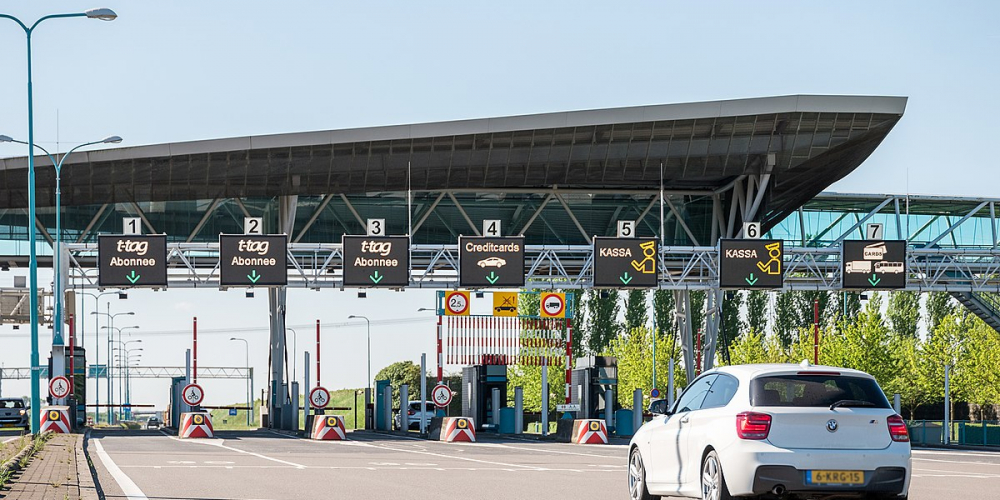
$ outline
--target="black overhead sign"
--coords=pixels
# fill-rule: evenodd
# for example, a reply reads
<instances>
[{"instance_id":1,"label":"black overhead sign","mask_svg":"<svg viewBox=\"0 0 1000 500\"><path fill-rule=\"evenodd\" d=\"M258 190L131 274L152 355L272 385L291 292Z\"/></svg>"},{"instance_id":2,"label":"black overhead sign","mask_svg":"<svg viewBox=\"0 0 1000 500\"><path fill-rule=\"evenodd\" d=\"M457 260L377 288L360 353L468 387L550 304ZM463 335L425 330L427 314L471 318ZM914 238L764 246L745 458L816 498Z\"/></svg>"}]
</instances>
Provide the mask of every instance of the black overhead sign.
<instances>
[{"instance_id":1,"label":"black overhead sign","mask_svg":"<svg viewBox=\"0 0 1000 500\"><path fill-rule=\"evenodd\" d=\"M523 287L525 283L524 266L524 237L459 237L460 261L460 286L470 288L504 287L502 288Z\"/></svg>"},{"instance_id":2,"label":"black overhead sign","mask_svg":"<svg viewBox=\"0 0 1000 500\"><path fill-rule=\"evenodd\" d=\"M779 240L751 239L721 239L720 244L720 288L753 289L782 288L783 284L783 242Z\"/></svg>"},{"instance_id":3,"label":"black overhead sign","mask_svg":"<svg viewBox=\"0 0 1000 500\"><path fill-rule=\"evenodd\" d=\"M405 236L356 236L344 235L342 241L343 245L344 265L343 276L345 287L405 287L409 285L409 238Z\"/></svg>"},{"instance_id":4,"label":"black overhead sign","mask_svg":"<svg viewBox=\"0 0 1000 500\"><path fill-rule=\"evenodd\" d=\"M166 235L101 235L99 239L99 273L98 282L100 287L163 287L167 286L166 247Z\"/></svg>"},{"instance_id":5,"label":"black overhead sign","mask_svg":"<svg viewBox=\"0 0 1000 500\"><path fill-rule=\"evenodd\" d=\"M230 235L222 234L220 238L220 287L283 286L287 284L287 235Z\"/></svg>"},{"instance_id":6,"label":"black overhead sign","mask_svg":"<svg viewBox=\"0 0 1000 500\"><path fill-rule=\"evenodd\" d=\"M903 240L844 240L842 250L842 265L843 287L857 289L897 289L906 287L906 262L907 242Z\"/></svg>"},{"instance_id":7,"label":"black overhead sign","mask_svg":"<svg viewBox=\"0 0 1000 500\"><path fill-rule=\"evenodd\" d=\"M658 286L658 241L654 238L612 238L598 237L593 239L594 253L594 287L623 288L650 288Z\"/></svg>"}]
</instances>

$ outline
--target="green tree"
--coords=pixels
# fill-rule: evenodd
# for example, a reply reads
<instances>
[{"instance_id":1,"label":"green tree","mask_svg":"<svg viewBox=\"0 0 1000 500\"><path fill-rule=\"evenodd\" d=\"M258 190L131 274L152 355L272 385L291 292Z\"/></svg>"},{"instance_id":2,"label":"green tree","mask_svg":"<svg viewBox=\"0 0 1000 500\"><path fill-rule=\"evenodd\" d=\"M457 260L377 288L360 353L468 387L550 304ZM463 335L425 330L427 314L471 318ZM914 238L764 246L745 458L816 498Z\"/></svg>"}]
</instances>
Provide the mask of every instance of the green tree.
<instances>
[{"instance_id":1,"label":"green tree","mask_svg":"<svg viewBox=\"0 0 1000 500\"><path fill-rule=\"evenodd\" d=\"M705 315L706 292L700 290L690 291L690 301L691 309L690 313L692 329L695 335L704 327Z\"/></svg>"},{"instance_id":2,"label":"green tree","mask_svg":"<svg viewBox=\"0 0 1000 500\"><path fill-rule=\"evenodd\" d=\"M587 321L587 329L589 336L587 340L589 354L598 355L604 353L613 338L617 337L620 331L620 324L616 321L620 310L618 298L619 294L617 290L589 290L587 301L588 310Z\"/></svg>"},{"instance_id":3,"label":"green tree","mask_svg":"<svg viewBox=\"0 0 1000 500\"><path fill-rule=\"evenodd\" d=\"M541 412L541 396L542 392L541 375L542 367L536 366L517 365L508 367L508 406L514 407L514 387L522 387L523 393L523 407L525 411L534 412ZM565 403L565 364L561 359L558 364L548 366L548 372L549 412L555 411L556 405Z\"/></svg>"},{"instance_id":4,"label":"green tree","mask_svg":"<svg viewBox=\"0 0 1000 500\"><path fill-rule=\"evenodd\" d=\"M656 357L654 362L652 354L653 331L649 328L637 328L628 334L612 339L609 349L610 355L615 356L618 364L618 401L622 407L633 408L633 391L640 388L644 394L644 398L648 398L649 391L653 388L653 365L655 361L657 373L657 385L665 395L668 384L668 372L670 360L672 338L662 336L656 337ZM686 383L685 376L678 360L674 360L675 387L684 387Z\"/></svg>"},{"instance_id":5,"label":"green tree","mask_svg":"<svg viewBox=\"0 0 1000 500\"><path fill-rule=\"evenodd\" d=\"M572 334L572 358L576 359L583 356L585 351L584 340L586 336L585 305L585 293L581 290L566 290L567 298L571 293L574 300L568 301L570 305L567 310L568 315L572 317L571 325L573 329Z\"/></svg>"},{"instance_id":6,"label":"green tree","mask_svg":"<svg viewBox=\"0 0 1000 500\"><path fill-rule=\"evenodd\" d=\"M900 336L916 337L918 324L920 318L919 309L919 296L916 292L902 291L894 291L890 293L890 298L886 313L891 325L894 334Z\"/></svg>"},{"instance_id":7,"label":"green tree","mask_svg":"<svg viewBox=\"0 0 1000 500\"><path fill-rule=\"evenodd\" d=\"M816 304L818 304L818 315L821 325L825 319L827 308L830 302L830 295L827 291L811 290L792 293L795 298L795 307L797 311L797 327L806 327L814 324L816 318L815 314Z\"/></svg>"},{"instance_id":8,"label":"green tree","mask_svg":"<svg viewBox=\"0 0 1000 500\"><path fill-rule=\"evenodd\" d=\"M740 316L740 312L742 304L742 294L737 291L731 291L724 294L722 309L721 337L719 349L724 353L725 357L729 356L729 347L736 338L747 329Z\"/></svg>"},{"instance_id":9,"label":"green tree","mask_svg":"<svg viewBox=\"0 0 1000 500\"><path fill-rule=\"evenodd\" d=\"M767 318L768 292L761 290L752 290L747 293L747 321L749 330L763 334L767 334Z\"/></svg>"},{"instance_id":10,"label":"green tree","mask_svg":"<svg viewBox=\"0 0 1000 500\"><path fill-rule=\"evenodd\" d=\"M822 363L861 370L874 376L883 388L891 387L897 367L897 361L893 356L891 341L892 337L881 314L881 300L879 295L875 295L853 322L847 323L839 340L834 336L825 337L832 344L830 352L824 350L827 356L823 358Z\"/></svg>"},{"instance_id":11,"label":"green tree","mask_svg":"<svg viewBox=\"0 0 1000 500\"><path fill-rule=\"evenodd\" d=\"M673 292L669 290L658 289L653 292L653 308L656 327L659 331L661 335L670 335L675 329L675 314L676 310Z\"/></svg>"},{"instance_id":12,"label":"green tree","mask_svg":"<svg viewBox=\"0 0 1000 500\"><path fill-rule=\"evenodd\" d=\"M774 332L783 347L791 344L792 338L797 330L797 314L795 308L795 292L788 291L784 292L780 292L777 298L775 306L775 317Z\"/></svg>"},{"instance_id":13,"label":"green tree","mask_svg":"<svg viewBox=\"0 0 1000 500\"><path fill-rule=\"evenodd\" d=\"M984 419L984 407L1000 402L1000 363L1000 334L980 319L970 314L964 317L965 335L964 340L960 346L955 370L956 376L955 381L957 386L962 388L965 401L973 405L972 409L977 410L979 421Z\"/></svg>"},{"instance_id":14,"label":"green tree","mask_svg":"<svg viewBox=\"0 0 1000 500\"><path fill-rule=\"evenodd\" d=\"M630 332L636 328L645 326L648 319L646 300L647 291L640 289L628 291L625 300L625 311L624 315L625 323L625 331Z\"/></svg>"},{"instance_id":15,"label":"green tree","mask_svg":"<svg viewBox=\"0 0 1000 500\"><path fill-rule=\"evenodd\" d=\"M926 296L926 301L925 306L927 314L925 323L928 333L933 332L945 317L953 313L955 308L953 304L951 295L947 292L929 292Z\"/></svg>"},{"instance_id":16,"label":"green tree","mask_svg":"<svg viewBox=\"0 0 1000 500\"><path fill-rule=\"evenodd\" d=\"M420 367L411 361L400 361L389 365L381 369L375 376L375 380L389 380L393 390L393 403L394 407L400 407L399 391L399 387L404 384L409 385L409 393L411 397L415 396L419 400L420 375ZM434 386L428 378L428 388Z\"/></svg>"}]
</instances>

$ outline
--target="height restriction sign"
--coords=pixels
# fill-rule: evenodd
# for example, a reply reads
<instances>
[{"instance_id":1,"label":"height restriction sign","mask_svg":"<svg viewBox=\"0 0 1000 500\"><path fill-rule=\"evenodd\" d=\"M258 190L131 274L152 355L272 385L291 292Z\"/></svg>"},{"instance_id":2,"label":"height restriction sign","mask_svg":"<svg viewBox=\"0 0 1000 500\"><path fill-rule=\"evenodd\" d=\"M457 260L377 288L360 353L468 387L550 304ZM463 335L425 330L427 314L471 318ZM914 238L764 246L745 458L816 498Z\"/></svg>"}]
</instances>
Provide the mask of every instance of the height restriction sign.
<instances>
[{"instance_id":1,"label":"height restriction sign","mask_svg":"<svg viewBox=\"0 0 1000 500\"><path fill-rule=\"evenodd\" d=\"M445 293L445 302L444 307L445 315L450 316L466 316L470 315L470 295L468 291L449 291Z\"/></svg>"}]
</instances>

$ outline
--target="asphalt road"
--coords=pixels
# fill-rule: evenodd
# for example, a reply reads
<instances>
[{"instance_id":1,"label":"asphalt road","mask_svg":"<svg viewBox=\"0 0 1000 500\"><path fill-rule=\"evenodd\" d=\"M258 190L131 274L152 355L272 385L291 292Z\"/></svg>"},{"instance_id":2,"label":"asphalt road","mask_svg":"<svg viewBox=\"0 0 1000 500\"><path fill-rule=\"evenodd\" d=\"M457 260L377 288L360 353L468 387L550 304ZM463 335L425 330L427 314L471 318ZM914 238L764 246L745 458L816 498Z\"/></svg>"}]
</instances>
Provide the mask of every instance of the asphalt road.
<instances>
[{"instance_id":1,"label":"asphalt road","mask_svg":"<svg viewBox=\"0 0 1000 500\"><path fill-rule=\"evenodd\" d=\"M349 434L350 442L318 442L296 439L266 431L248 432L219 432L216 440L180 440L156 431L94 433L88 447L107 499L195 499L204 500L333 498L479 499L565 498L572 499L626 499L626 450L624 446L584 446L516 440L488 440L473 444L452 444L360 433ZM1000 499L1000 453L914 449L910 500L964 499Z\"/></svg>"}]
</instances>

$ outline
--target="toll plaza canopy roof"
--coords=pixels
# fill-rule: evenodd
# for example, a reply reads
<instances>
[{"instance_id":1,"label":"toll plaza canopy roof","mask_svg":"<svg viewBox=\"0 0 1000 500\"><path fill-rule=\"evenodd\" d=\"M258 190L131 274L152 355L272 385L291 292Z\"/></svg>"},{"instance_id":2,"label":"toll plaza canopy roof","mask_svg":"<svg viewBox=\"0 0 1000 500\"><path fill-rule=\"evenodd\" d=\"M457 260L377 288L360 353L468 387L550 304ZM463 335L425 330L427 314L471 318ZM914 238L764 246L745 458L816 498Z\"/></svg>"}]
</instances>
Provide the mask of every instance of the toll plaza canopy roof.
<instances>
[{"instance_id":1,"label":"toll plaza canopy roof","mask_svg":"<svg viewBox=\"0 0 1000 500\"><path fill-rule=\"evenodd\" d=\"M718 190L740 175L764 170L767 153L775 154L775 183L766 211L787 213L854 169L873 151L904 113L906 97L800 96L802 95L566 112L418 124L193 141L75 153L64 166L62 203L69 206L129 202L383 192L412 190L574 188L587 190L659 188L661 163L665 190ZM0 159L0 208L26 207L26 158ZM49 168L38 168L38 205L54 205L54 173ZM52 164L46 157L36 157L38 167Z\"/></svg>"}]
</instances>

